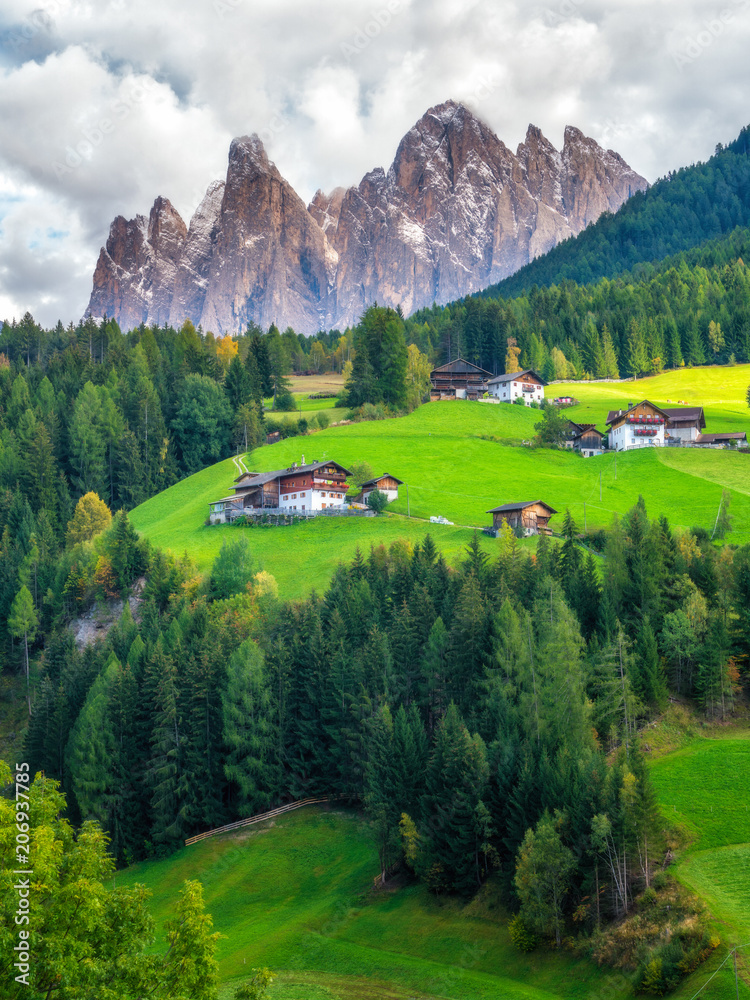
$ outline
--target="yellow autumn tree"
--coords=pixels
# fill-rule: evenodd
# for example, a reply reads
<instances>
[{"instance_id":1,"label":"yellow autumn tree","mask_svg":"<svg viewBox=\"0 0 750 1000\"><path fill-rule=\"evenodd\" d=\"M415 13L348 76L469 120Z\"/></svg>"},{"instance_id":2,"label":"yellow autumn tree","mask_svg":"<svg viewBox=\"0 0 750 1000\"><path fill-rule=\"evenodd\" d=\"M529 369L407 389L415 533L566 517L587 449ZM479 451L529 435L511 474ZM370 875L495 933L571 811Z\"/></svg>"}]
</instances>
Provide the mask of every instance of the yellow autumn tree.
<instances>
[{"instance_id":1,"label":"yellow autumn tree","mask_svg":"<svg viewBox=\"0 0 750 1000\"><path fill-rule=\"evenodd\" d=\"M238 343L229 334L216 340L216 351L217 357L222 367L227 369L234 357L238 355Z\"/></svg>"},{"instance_id":2,"label":"yellow autumn tree","mask_svg":"<svg viewBox=\"0 0 750 1000\"><path fill-rule=\"evenodd\" d=\"M88 492L78 502L72 519L68 522L67 531L67 541L71 546L81 542L89 540L107 528L111 522L112 518L111 511L95 492Z\"/></svg>"}]
</instances>

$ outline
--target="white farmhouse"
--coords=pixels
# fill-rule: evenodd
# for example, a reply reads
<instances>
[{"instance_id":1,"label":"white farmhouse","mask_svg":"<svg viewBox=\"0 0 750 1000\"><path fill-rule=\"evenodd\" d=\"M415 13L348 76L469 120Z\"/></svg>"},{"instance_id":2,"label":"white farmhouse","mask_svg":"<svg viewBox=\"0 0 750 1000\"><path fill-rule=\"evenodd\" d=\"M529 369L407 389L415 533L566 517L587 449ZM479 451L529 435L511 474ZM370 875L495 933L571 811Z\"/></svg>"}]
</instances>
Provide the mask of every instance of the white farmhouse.
<instances>
[{"instance_id":1,"label":"white farmhouse","mask_svg":"<svg viewBox=\"0 0 750 1000\"><path fill-rule=\"evenodd\" d=\"M346 479L351 473L337 462L327 461L305 464L303 456L301 464L294 463L289 468L261 474L247 473L237 478L233 487L234 495L209 504L209 523L225 523L245 514L266 511L282 512L291 511L305 512L324 511L345 505L347 488Z\"/></svg>"},{"instance_id":2,"label":"white farmhouse","mask_svg":"<svg viewBox=\"0 0 750 1000\"><path fill-rule=\"evenodd\" d=\"M669 421L669 415L646 399L626 410L609 411L606 422L609 427L609 448L618 451L665 446L665 429Z\"/></svg>"},{"instance_id":3,"label":"white farmhouse","mask_svg":"<svg viewBox=\"0 0 750 1000\"><path fill-rule=\"evenodd\" d=\"M544 388L547 383L534 370L526 370L498 376L488 380L486 384L487 390L491 396L496 397L499 401L512 403L518 398L523 398L525 404L529 405L533 402L541 404L544 399Z\"/></svg>"}]
</instances>

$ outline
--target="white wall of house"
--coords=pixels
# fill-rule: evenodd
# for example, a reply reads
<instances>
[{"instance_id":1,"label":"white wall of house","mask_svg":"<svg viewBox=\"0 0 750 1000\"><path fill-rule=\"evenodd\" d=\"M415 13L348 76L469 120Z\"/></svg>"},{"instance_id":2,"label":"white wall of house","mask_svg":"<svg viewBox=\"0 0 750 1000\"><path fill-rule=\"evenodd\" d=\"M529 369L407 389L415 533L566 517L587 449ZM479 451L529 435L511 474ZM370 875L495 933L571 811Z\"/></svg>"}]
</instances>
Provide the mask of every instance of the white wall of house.
<instances>
[{"instance_id":1,"label":"white wall of house","mask_svg":"<svg viewBox=\"0 0 750 1000\"><path fill-rule=\"evenodd\" d=\"M328 490L308 488L295 492L281 493L279 501L280 508L290 510L319 510L342 506L345 501L345 495Z\"/></svg>"},{"instance_id":2,"label":"white wall of house","mask_svg":"<svg viewBox=\"0 0 750 1000\"><path fill-rule=\"evenodd\" d=\"M541 403L544 398L544 387L540 385L534 385L533 391L524 391L522 386L530 384L519 381L505 381L494 383L488 387L489 393L500 401L513 403L516 398L523 397L525 404L529 405L533 402Z\"/></svg>"},{"instance_id":3,"label":"white wall of house","mask_svg":"<svg viewBox=\"0 0 750 1000\"><path fill-rule=\"evenodd\" d=\"M695 441L700 434L698 427L694 425L687 427L669 427L669 433L670 437L684 442L690 442Z\"/></svg>"},{"instance_id":4,"label":"white wall of house","mask_svg":"<svg viewBox=\"0 0 750 1000\"><path fill-rule=\"evenodd\" d=\"M387 489L380 487L369 487L365 490L363 490L362 497L363 502L366 502L367 496L376 489L385 494L389 502L394 501L398 499L398 488L394 489Z\"/></svg>"},{"instance_id":5,"label":"white wall of house","mask_svg":"<svg viewBox=\"0 0 750 1000\"><path fill-rule=\"evenodd\" d=\"M641 424L630 424L626 422L609 431L609 447L614 450L629 450L643 448L664 446L664 424L645 425ZM650 426L658 432L653 436L646 437L636 434L636 430L641 429L646 426Z\"/></svg>"}]
</instances>

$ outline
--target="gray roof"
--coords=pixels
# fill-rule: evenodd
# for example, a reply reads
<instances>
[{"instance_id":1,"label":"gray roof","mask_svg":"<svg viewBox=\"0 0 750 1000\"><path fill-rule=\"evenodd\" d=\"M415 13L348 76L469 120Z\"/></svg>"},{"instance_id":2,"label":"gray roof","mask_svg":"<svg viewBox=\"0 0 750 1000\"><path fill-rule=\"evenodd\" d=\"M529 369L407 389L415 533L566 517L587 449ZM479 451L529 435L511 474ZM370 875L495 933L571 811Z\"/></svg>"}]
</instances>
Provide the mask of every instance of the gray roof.
<instances>
[{"instance_id":1,"label":"gray roof","mask_svg":"<svg viewBox=\"0 0 750 1000\"><path fill-rule=\"evenodd\" d=\"M696 440L697 443L712 443L727 440L746 440L746 432L715 432L717 433L700 434Z\"/></svg>"},{"instance_id":2,"label":"gray roof","mask_svg":"<svg viewBox=\"0 0 750 1000\"><path fill-rule=\"evenodd\" d=\"M239 485L232 488L237 489L254 488L283 477L301 473L312 472L327 465L336 465L346 476L350 476L351 472L333 460L327 460L260 474L244 474L233 481Z\"/></svg>"},{"instance_id":3,"label":"gray roof","mask_svg":"<svg viewBox=\"0 0 750 1000\"><path fill-rule=\"evenodd\" d=\"M528 374L532 375L544 386L548 385L537 372L528 368L527 370L501 375L488 380L487 384L497 384L516 379Z\"/></svg>"},{"instance_id":4,"label":"gray roof","mask_svg":"<svg viewBox=\"0 0 750 1000\"><path fill-rule=\"evenodd\" d=\"M361 486L363 488L368 486L375 485L382 479L387 477L393 479L397 484L402 485L403 481L392 475L388 473L383 473L382 475L374 478L362 483Z\"/></svg>"},{"instance_id":5,"label":"gray roof","mask_svg":"<svg viewBox=\"0 0 750 1000\"><path fill-rule=\"evenodd\" d=\"M487 513L510 512L510 511L521 510L536 504L540 504L548 508L552 514L557 513L551 506L540 500L532 501L506 504L502 505L487 511Z\"/></svg>"},{"instance_id":6,"label":"gray roof","mask_svg":"<svg viewBox=\"0 0 750 1000\"><path fill-rule=\"evenodd\" d=\"M689 424L698 423L699 427L706 428L703 407L682 407L680 408L665 408L662 412L668 415L671 424Z\"/></svg>"}]
</instances>

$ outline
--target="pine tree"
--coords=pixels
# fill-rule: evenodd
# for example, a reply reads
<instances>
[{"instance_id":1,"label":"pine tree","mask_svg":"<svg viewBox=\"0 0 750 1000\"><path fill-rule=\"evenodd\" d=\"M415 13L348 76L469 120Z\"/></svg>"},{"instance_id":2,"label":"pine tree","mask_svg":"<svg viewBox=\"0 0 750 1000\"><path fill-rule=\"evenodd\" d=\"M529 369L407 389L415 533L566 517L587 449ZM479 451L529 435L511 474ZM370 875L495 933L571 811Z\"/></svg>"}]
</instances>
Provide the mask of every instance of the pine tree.
<instances>
[{"instance_id":1,"label":"pine tree","mask_svg":"<svg viewBox=\"0 0 750 1000\"><path fill-rule=\"evenodd\" d=\"M226 779L236 785L238 794L237 812L240 817L248 816L269 808L280 789L280 778L276 756L278 743L277 724L274 718L272 696L265 670L262 651L253 640L245 640L230 657L228 669L226 690L222 695L223 738L228 751L224 765Z\"/></svg>"}]
</instances>

